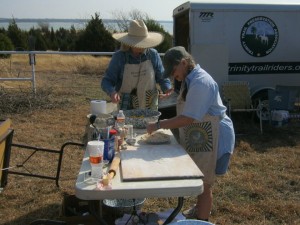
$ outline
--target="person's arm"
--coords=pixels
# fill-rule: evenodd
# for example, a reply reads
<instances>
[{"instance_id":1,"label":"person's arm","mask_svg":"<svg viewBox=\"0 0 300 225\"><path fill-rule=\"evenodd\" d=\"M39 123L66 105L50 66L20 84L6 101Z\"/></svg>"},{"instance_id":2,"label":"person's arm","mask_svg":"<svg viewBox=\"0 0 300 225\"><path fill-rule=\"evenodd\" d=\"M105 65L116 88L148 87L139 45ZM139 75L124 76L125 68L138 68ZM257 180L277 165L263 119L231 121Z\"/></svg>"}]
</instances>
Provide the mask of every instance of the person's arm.
<instances>
[{"instance_id":1,"label":"person's arm","mask_svg":"<svg viewBox=\"0 0 300 225\"><path fill-rule=\"evenodd\" d=\"M107 95L111 97L116 93L117 93L121 86L124 64L122 55L123 53L119 51L119 52L114 53L102 79L101 83L101 87L103 91L107 93Z\"/></svg>"},{"instance_id":2,"label":"person's arm","mask_svg":"<svg viewBox=\"0 0 300 225\"><path fill-rule=\"evenodd\" d=\"M187 117L183 115L180 115L169 119L163 120L159 120L158 122L154 123L149 123L147 126L147 132L150 133L151 133L159 129L173 129L183 127L193 123L194 119L190 117Z\"/></svg>"},{"instance_id":3,"label":"person's arm","mask_svg":"<svg viewBox=\"0 0 300 225\"><path fill-rule=\"evenodd\" d=\"M149 49L151 56L151 60L155 73L155 77L156 83L158 83L162 91L166 94L170 94L173 90L172 85L170 79L166 78L163 77L164 69L161 58L158 53L155 49Z\"/></svg>"}]
</instances>

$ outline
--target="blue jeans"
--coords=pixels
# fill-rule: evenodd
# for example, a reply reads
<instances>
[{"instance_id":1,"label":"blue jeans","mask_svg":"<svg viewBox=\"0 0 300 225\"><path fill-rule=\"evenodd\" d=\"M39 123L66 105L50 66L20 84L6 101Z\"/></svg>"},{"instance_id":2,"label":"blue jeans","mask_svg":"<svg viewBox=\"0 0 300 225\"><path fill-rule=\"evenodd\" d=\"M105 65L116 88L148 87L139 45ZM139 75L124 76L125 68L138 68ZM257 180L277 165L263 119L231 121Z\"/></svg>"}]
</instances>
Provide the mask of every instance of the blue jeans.
<instances>
[{"instance_id":1,"label":"blue jeans","mask_svg":"<svg viewBox=\"0 0 300 225\"><path fill-rule=\"evenodd\" d=\"M226 173L228 169L230 159L231 155L230 153L225 153L221 158L217 160L216 168L215 173L218 175L222 175Z\"/></svg>"}]
</instances>

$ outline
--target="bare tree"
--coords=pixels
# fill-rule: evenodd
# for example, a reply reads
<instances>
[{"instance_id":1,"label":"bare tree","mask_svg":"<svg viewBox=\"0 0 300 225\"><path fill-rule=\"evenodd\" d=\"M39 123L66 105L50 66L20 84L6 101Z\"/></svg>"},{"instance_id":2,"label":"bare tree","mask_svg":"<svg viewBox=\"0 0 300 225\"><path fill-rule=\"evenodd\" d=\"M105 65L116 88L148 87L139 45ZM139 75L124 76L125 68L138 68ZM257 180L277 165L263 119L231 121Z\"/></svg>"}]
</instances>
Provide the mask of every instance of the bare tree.
<instances>
[{"instance_id":1,"label":"bare tree","mask_svg":"<svg viewBox=\"0 0 300 225\"><path fill-rule=\"evenodd\" d=\"M49 22L41 21L39 21L38 24L38 26L43 32L48 31L49 31L49 26L50 28Z\"/></svg>"},{"instance_id":2,"label":"bare tree","mask_svg":"<svg viewBox=\"0 0 300 225\"><path fill-rule=\"evenodd\" d=\"M172 46L172 36L167 32L164 29L160 24L159 22L153 19L152 20L148 14L137 9L132 10L128 12L120 11L115 11L111 14L113 14L113 18L115 18L115 24L117 24L115 29L109 29L115 31L111 33L118 32L128 32L129 25L129 21L133 20L137 20L140 19L144 21L149 31L153 31L162 33L165 37L163 42L158 46L154 47L160 52L164 52Z\"/></svg>"},{"instance_id":3,"label":"bare tree","mask_svg":"<svg viewBox=\"0 0 300 225\"><path fill-rule=\"evenodd\" d=\"M118 32L126 32L128 31L129 23L130 20L142 20L146 21L150 19L149 15L148 14L137 9L134 9L128 12L125 12L121 10L117 11L114 11L112 14L113 16L116 20Z\"/></svg>"}]
</instances>

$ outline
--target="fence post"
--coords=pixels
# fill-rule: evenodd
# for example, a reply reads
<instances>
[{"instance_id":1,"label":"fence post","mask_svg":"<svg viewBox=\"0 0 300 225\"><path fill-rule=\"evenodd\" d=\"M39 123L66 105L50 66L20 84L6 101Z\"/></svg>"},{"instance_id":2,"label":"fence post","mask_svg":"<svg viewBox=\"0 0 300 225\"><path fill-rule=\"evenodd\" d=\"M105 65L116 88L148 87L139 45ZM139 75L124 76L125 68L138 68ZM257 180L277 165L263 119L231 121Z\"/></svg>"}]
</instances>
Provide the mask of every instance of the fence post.
<instances>
[{"instance_id":1,"label":"fence post","mask_svg":"<svg viewBox=\"0 0 300 225\"><path fill-rule=\"evenodd\" d=\"M32 73L32 88L35 95L36 93L36 85L35 81L36 83L35 74L35 65L36 63L35 58L35 54L31 52L29 54L29 64L31 65Z\"/></svg>"}]
</instances>

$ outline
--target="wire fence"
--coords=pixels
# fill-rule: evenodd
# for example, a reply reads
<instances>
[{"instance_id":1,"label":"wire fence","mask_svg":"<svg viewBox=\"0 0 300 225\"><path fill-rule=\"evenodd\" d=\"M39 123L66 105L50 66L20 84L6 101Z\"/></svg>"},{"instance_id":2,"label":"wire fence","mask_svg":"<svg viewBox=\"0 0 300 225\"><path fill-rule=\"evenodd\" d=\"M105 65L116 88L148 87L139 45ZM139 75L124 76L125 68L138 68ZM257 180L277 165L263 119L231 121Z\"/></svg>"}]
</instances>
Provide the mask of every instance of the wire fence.
<instances>
[{"instance_id":1,"label":"wire fence","mask_svg":"<svg viewBox=\"0 0 300 225\"><path fill-rule=\"evenodd\" d=\"M38 52L29 52L35 55L34 62L30 61L29 55L24 52L14 54L7 58L0 58L0 114L5 114L29 112L35 109L46 110L64 107L70 105L87 103L94 99L107 99L107 94L101 90L100 83L113 53L90 53L73 53L41 52L41 54L36 54ZM32 75L32 66L34 66L34 75Z\"/></svg>"}]
</instances>

